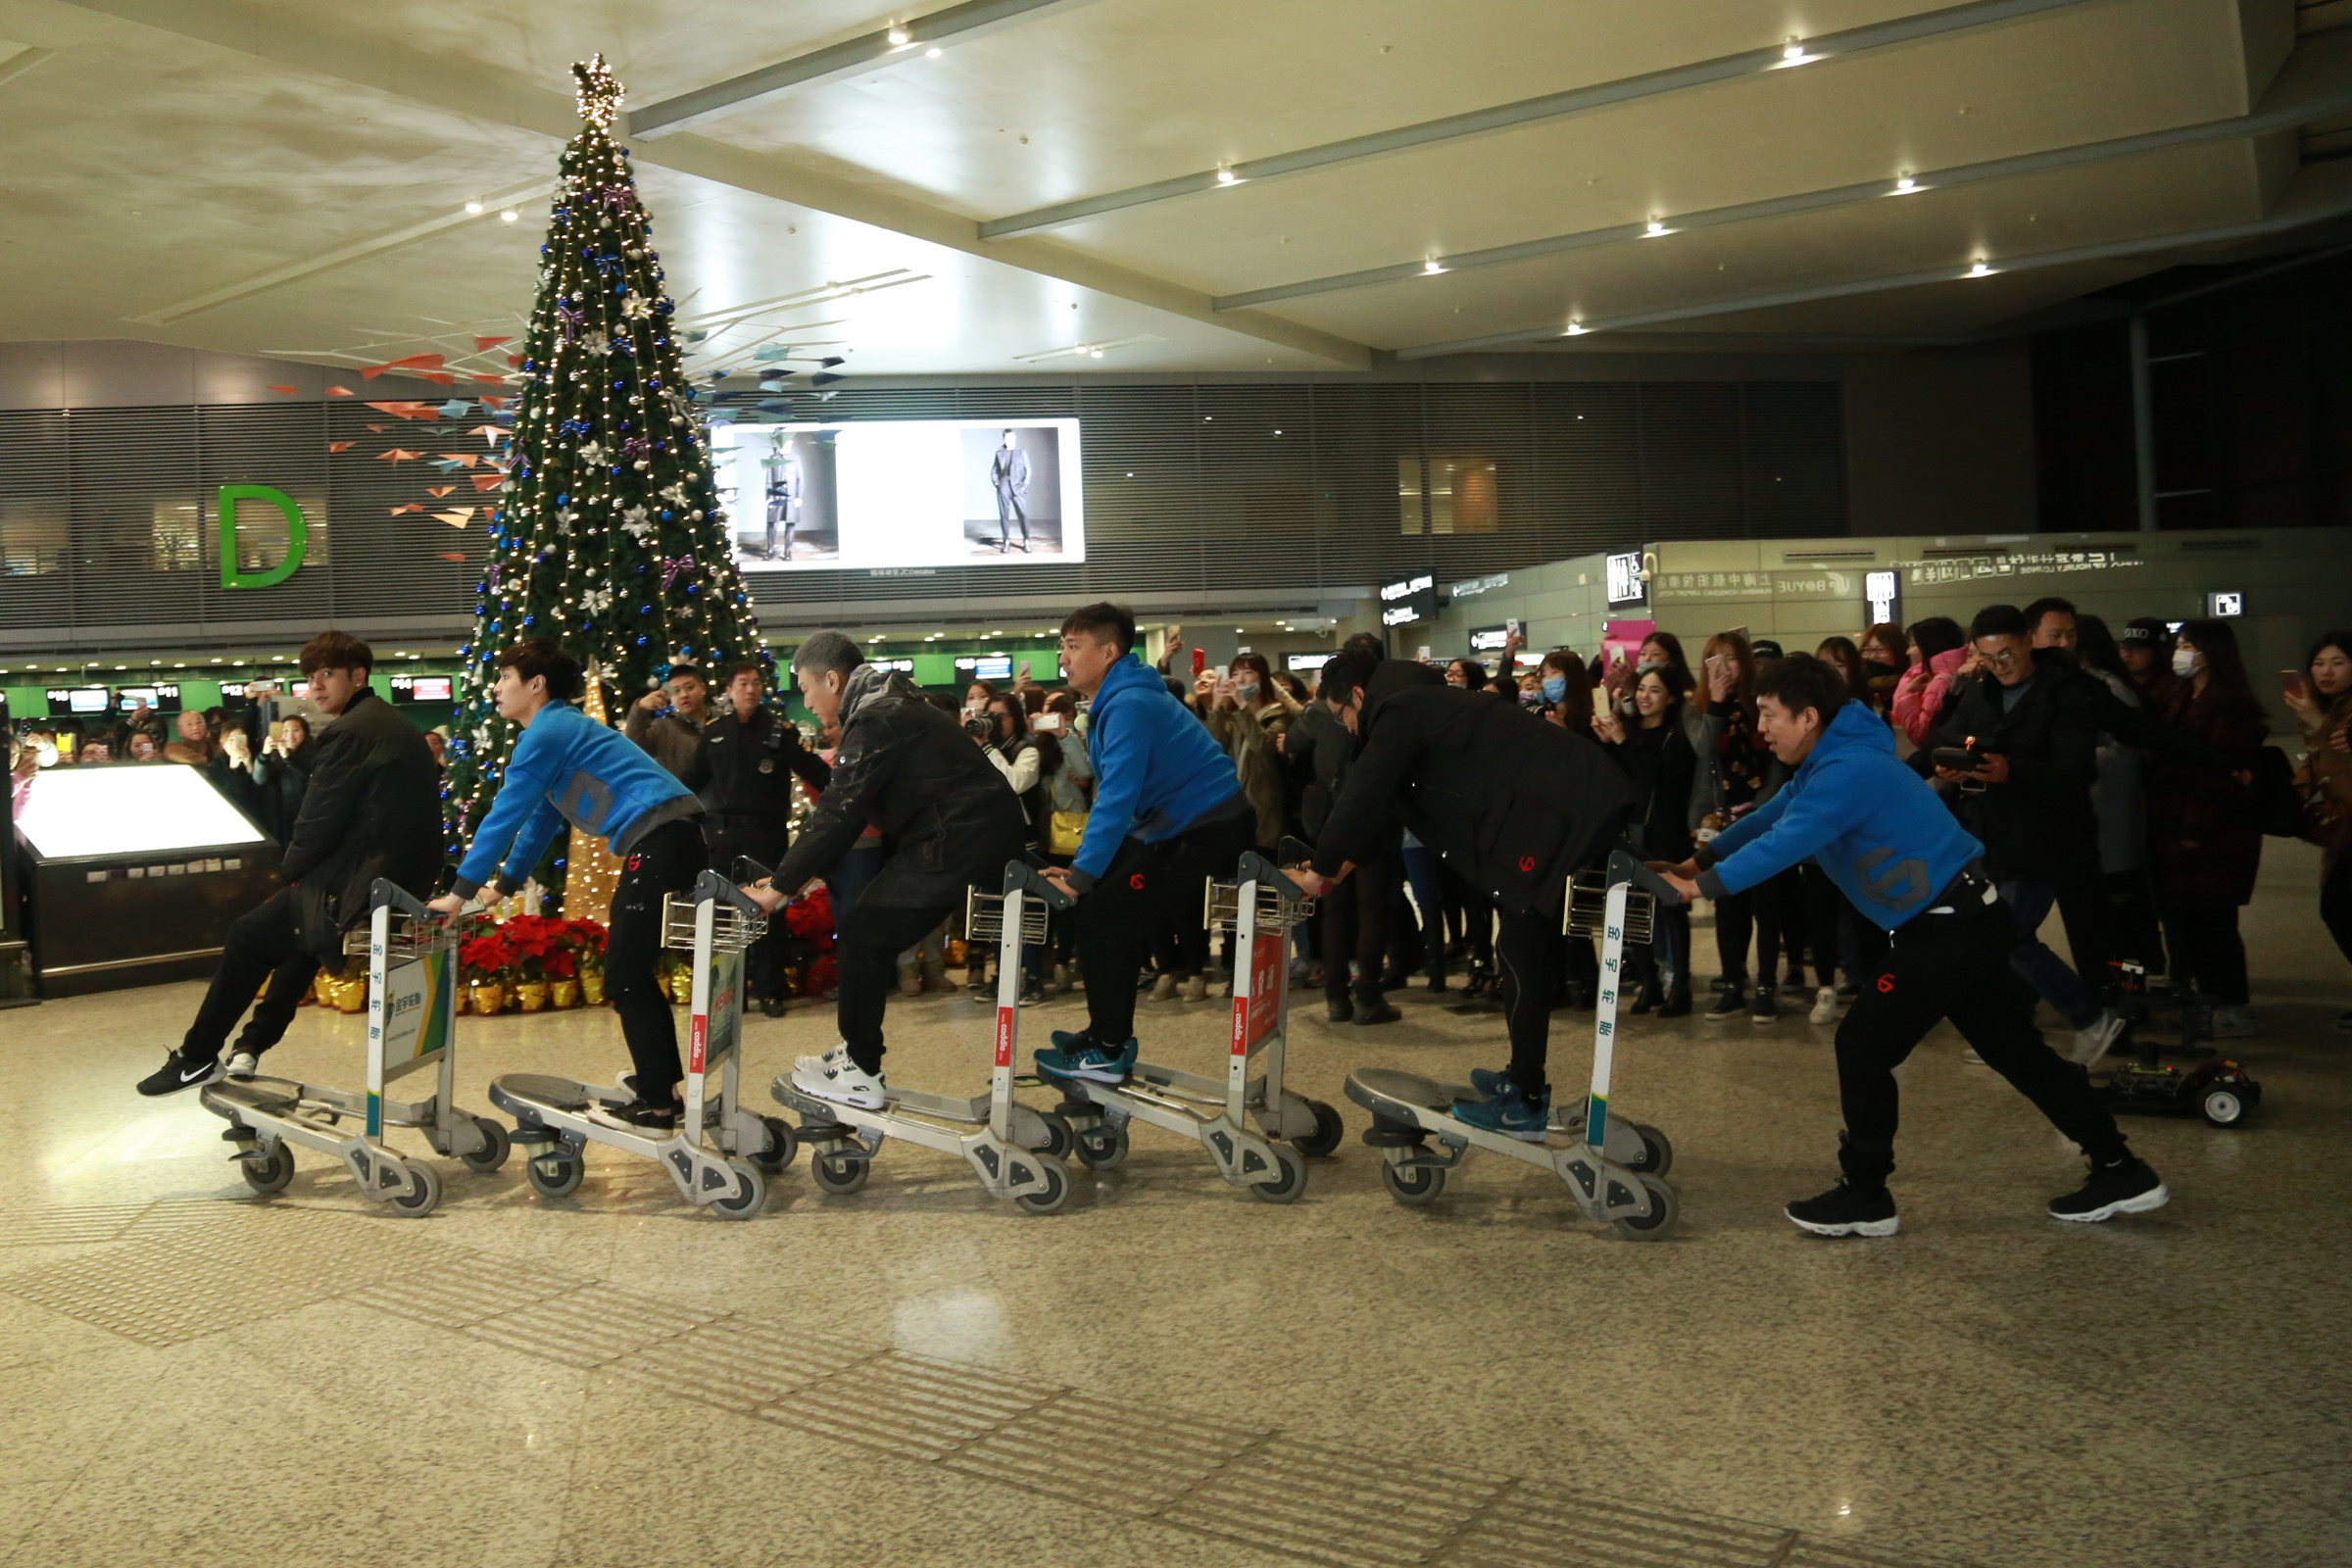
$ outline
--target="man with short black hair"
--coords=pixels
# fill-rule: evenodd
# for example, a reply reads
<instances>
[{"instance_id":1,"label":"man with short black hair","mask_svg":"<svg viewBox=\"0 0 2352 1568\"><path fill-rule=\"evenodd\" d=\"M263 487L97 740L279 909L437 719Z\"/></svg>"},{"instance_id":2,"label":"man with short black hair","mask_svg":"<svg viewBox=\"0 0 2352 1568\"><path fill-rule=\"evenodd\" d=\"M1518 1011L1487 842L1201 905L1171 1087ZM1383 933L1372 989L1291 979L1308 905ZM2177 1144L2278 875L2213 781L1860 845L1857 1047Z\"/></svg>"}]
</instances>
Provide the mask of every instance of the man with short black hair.
<instances>
[{"instance_id":1,"label":"man with short black hair","mask_svg":"<svg viewBox=\"0 0 2352 1568\"><path fill-rule=\"evenodd\" d=\"M700 764L701 736L708 719L709 687L700 668L690 662L673 663L662 684L649 691L630 708L623 720L623 732L678 779L696 788L695 772Z\"/></svg>"},{"instance_id":2,"label":"man with short black hair","mask_svg":"<svg viewBox=\"0 0 2352 1568\"><path fill-rule=\"evenodd\" d=\"M2016 921L2013 966L2076 1030L2073 1059L2086 1066L2095 1062L2119 1036L2124 1022L2112 1007L2103 1007L2093 988L2040 940L2038 932L2064 886L2093 882L2099 873L2097 821L2090 793L2096 778L2096 747L2108 694L2082 672L2070 651L2033 646L2034 621L2013 606L1995 605L1979 612L1970 627L1977 676L1955 681L1956 704L1910 764L1957 800L1957 816L1984 847L1985 867ZM1978 764L1965 770L1936 764L1936 750L1971 751Z\"/></svg>"},{"instance_id":3,"label":"man with short black hair","mask_svg":"<svg viewBox=\"0 0 2352 1568\"><path fill-rule=\"evenodd\" d=\"M795 778L814 792L824 789L831 769L803 744L799 728L763 703L765 667L758 661L742 661L726 670L725 707L703 728L697 757L684 781L698 792L705 808L705 828L711 865L727 873L740 857L772 868L788 848ZM746 953L745 988L771 1017L783 1011L782 973L775 956L785 933L779 924Z\"/></svg>"},{"instance_id":4,"label":"man with short black hair","mask_svg":"<svg viewBox=\"0 0 2352 1568\"><path fill-rule=\"evenodd\" d=\"M310 781L278 867L286 885L229 926L215 975L189 1031L162 1068L137 1085L142 1096L166 1095L211 1081L222 1072L219 1054L248 1004L254 1007L225 1068L229 1077L253 1078L261 1055L280 1040L322 964L342 965L343 933L368 917L371 886L379 876L421 898L437 881L441 863L440 773L416 729L369 689L373 655L365 643L345 632L327 630L306 643L299 658L313 704L328 718L314 745Z\"/></svg>"},{"instance_id":5,"label":"man with short black hair","mask_svg":"<svg viewBox=\"0 0 2352 1568\"><path fill-rule=\"evenodd\" d=\"M1396 1021L1403 1014L1383 996L1382 981L1402 859L1400 843L1356 863L1355 873L1334 887L1320 902L1317 909L1328 1018L1335 1023L1351 1021L1367 1026ZM1341 714L1376 663L1359 652L1337 655L1320 672L1317 696L1294 723L1286 738L1285 760L1305 775L1301 824L1310 843L1320 835L1341 796L1356 741ZM1357 967L1351 984L1349 970L1351 959ZM1442 956L1442 937L1432 947Z\"/></svg>"},{"instance_id":6,"label":"man with short black hair","mask_svg":"<svg viewBox=\"0 0 2352 1568\"><path fill-rule=\"evenodd\" d=\"M2077 643L2076 609L2072 602L2056 596L2045 596L2027 605L2021 613L2029 629L2033 649L2056 648L2071 654Z\"/></svg>"},{"instance_id":7,"label":"man with short black hair","mask_svg":"<svg viewBox=\"0 0 2352 1568\"><path fill-rule=\"evenodd\" d=\"M1255 845L1256 813L1243 791L1233 763L1202 723L1170 693L1157 672L1133 656L1136 622L1125 607L1096 603L1072 612L1061 627L1061 653L1069 689L1092 700L1087 740L1098 785L1074 864L1048 870L1045 876L1084 902L1075 917L1090 1016L1084 1031L1054 1033L1053 1049L1036 1054L1037 1068L1048 1077L1115 1083L1125 1081L1138 1057L1132 978L1142 969L1154 933L1180 919L1197 919L1202 881L1232 877L1241 855Z\"/></svg>"},{"instance_id":8,"label":"man with short black hair","mask_svg":"<svg viewBox=\"0 0 2352 1568\"><path fill-rule=\"evenodd\" d=\"M1948 1018L1980 1054L2083 1151L2091 1168L2082 1188L2047 1205L2054 1219L2094 1222L2161 1207L2170 1196L2155 1172L2134 1155L2081 1070L2058 1058L2033 1024L2033 994L2010 967L2011 917L1980 862L1984 847L1961 828L1922 780L1895 759L1891 731L1863 705L1848 702L1844 676L1817 658L1787 657L1757 680L1759 734L1778 760L1797 769L1781 791L1679 864L1652 863L1686 897L1719 898L1755 886L1812 856L1856 909L1887 931L1890 946L1837 1031L1836 1046L1844 1122L1839 1152L1842 1180L1827 1194L1788 1204L1787 1215L1802 1229L1826 1236L1890 1236L1899 1226L1887 1185L1898 1122L1896 1069L1936 1022Z\"/></svg>"}]
</instances>

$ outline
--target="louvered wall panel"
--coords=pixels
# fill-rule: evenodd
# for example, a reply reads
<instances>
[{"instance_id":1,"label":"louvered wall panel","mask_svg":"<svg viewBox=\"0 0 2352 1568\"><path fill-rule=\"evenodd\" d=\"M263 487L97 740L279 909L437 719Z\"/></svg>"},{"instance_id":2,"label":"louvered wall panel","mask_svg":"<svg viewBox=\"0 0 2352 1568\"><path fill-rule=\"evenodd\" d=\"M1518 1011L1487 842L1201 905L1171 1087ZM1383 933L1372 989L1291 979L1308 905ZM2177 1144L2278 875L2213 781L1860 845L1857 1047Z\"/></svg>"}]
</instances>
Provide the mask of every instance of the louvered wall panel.
<instances>
[{"instance_id":1,"label":"louvered wall panel","mask_svg":"<svg viewBox=\"0 0 2352 1568\"><path fill-rule=\"evenodd\" d=\"M0 627L29 631L71 627L74 618L74 576L72 565L67 416L58 411L0 411Z\"/></svg>"},{"instance_id":2,"label":"louvered wall panel","mask_svg":"<svg viewBox=\"0 0 2352 1568\"><path fill-rule=\"evenodd\" d=\"M1444 581L1658 539L1838 535L1845 531L1839 389L1833 382L1361 382L1076 383L843 388L827 402L794 394L796 416L829 420L1081 418L1089 557L1084 565L946 566L911 575L841 572L760 574L752 580L769 625L860 624L904 602L1045 601L1171 594L1213 605L1218 594L1296 589L1300 604L1427 570ZM488 497L425 465L439 453L488 453L468 421L414 421L342 401L0 414L0 640L67 628L275 620L293 637L327 621L422 623L469 613L486 554ZM234 478L275 485L302 500L313 531L313 558L294 579L273 589L221 591L214 552L214 493ZM1398 465L1417 477L1423 461L1493 464L1493 528L1440 533L1402 527ZM159 515L169 564L194 518L194 562L158 565ZM431 513L472 506L466 527L452 527ZM394 446L426 451L426 461L385 462Z\"/></svg>"}]
</instances>

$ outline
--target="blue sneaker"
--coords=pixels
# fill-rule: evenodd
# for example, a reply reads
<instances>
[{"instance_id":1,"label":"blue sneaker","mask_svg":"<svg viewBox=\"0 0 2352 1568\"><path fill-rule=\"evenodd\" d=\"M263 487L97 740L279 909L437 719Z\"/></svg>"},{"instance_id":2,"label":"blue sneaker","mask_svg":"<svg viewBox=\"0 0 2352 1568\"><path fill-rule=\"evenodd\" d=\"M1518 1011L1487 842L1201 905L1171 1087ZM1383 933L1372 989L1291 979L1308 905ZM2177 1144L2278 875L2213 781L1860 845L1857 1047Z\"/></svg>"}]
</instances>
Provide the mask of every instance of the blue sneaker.
<instances>
[{"instance_id":1,"label":"blue sneaker","mask_svg":"<svg viewBox=\"0 0 2352 1568\"><path fill-rule=\"evenodd\" d=\"M1549 1116L1549 1097L1547 1089L1531 1100L1519 1091L1516 1085L1505 1082L1498 1093L1482 1102L1458 1103L1452 1107L1452 1117L1471 1126L1529 1142L1542 1143L1546 1138Z\"/></svg>"},{"instance_id":2,"label":"blue sneaker","mask_svg":"<svg viewBox=\"0 0 2352 1568\"><path fill-rule=\"evenodd\" d=\"M1042 1076L1069 1080L1080 1079L1110 1084L1126 1082L1139 1056L1139 1042L1132 1037L1116 1050L1102 1045L1086 1034L1057 1031L1053 1034L1054 1048L1035 1053L1034 1063Z\"/></svg>"},{"instance_id":3,"label":"blue sneaker","mask_svg":"<svg viewBox=\"0 0 2352 1568\"><path fill-rule=\"evenodd\" d=\"M1469 1075L1470 1086L1481 1095L1491 1098L1507 1091L1507 1087L1512 1083L1508 1067L1499 1070L1472 1069Z\"/></svg>"}]
</instances>

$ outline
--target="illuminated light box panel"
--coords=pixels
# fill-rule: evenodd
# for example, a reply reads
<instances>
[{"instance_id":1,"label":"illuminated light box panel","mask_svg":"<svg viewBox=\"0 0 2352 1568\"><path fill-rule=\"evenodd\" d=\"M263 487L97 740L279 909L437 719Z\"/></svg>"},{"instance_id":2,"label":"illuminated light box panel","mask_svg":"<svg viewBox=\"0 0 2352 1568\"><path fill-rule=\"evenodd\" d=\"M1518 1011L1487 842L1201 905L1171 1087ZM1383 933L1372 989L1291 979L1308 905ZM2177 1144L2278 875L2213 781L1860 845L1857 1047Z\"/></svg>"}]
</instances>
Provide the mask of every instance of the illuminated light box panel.
<instances>
[{"instance_id":1,"label":"illuminated light box panel","mask_svg":"<svg viewBox=\"0 0 2352 1568\"><path fill-rule=\"evenodd\" d=\"M36 774L15 826L35 854L48 860L103 856L129 856L263 844L265 835L213 788L199 769L178 763L155 763L58 767Z\"/></svg>"}]
</instances>

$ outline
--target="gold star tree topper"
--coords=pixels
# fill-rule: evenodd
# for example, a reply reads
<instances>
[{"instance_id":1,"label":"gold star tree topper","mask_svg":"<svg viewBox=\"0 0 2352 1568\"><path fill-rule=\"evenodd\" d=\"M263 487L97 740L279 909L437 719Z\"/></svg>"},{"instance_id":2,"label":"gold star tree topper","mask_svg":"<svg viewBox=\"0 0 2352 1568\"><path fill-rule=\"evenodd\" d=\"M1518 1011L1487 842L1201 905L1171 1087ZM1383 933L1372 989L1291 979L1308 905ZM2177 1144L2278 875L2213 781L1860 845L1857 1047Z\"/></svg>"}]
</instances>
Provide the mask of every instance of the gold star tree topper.
<instances>
[{"instance_id":1,"label":"gold star tree topper","mask_svg":"<svg viewBox=\"0 0 2352 1568\"><path fill-rule=\"evenodd\" d=\"M624 88L612 74L600 52L585 63L575 63L571 68L575 78L577 109L582 119L602 128L609 128L623 102Z\"/></svg>"}]
</instances>

